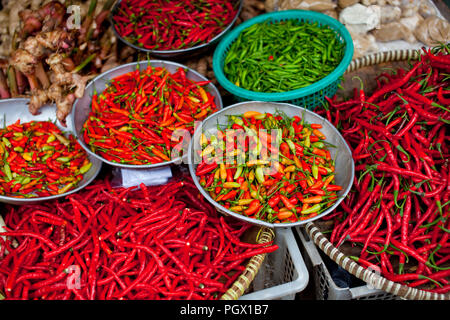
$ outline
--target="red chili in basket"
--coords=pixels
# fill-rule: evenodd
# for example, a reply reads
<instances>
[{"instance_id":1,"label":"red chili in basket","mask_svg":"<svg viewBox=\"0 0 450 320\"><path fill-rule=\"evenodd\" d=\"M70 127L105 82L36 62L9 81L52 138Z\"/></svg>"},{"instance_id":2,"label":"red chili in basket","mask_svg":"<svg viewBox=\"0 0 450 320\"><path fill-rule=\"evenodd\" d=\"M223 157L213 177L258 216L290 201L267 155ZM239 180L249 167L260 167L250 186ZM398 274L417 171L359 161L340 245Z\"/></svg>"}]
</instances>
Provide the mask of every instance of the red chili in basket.
<instances>
[{"instance_id":1,"label":"red chili in basket","mask_svg":"<svg viewBox=\"0 0 450 320\"><path fill-rule=\"evenodd\" d=\"M338 104L335 97L327 99L328 110L317 109L318 114L328 114L332 120L339 113L342 120L337 125L352 150L355 163L355 181L349 196L341 202L340 206L328 221L333 223L329 241L338 246L350 245L356 250L355 259L365 267L370 266L365 261L380 268L382 276L405 285L437 293L448 293L450 277L448 272L449 238L449 208L450 204L449 169L450 148L448 132L450 114L446 88L450 86L448 74L450 51L443 45L426 51L409 70L398 69L396 74L385 76L373 93L366 92L367 98L362 108L358 99L349 100Z\"/></svg>"}]
</instances>

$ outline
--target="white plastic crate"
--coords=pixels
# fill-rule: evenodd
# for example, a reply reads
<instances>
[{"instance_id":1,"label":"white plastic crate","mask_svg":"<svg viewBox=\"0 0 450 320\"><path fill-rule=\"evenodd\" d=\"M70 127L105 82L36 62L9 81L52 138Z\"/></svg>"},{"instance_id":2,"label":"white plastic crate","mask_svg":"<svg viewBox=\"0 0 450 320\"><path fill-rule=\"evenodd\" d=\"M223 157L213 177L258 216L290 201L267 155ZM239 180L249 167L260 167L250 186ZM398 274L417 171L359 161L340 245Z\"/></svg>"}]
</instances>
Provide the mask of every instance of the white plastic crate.
<instances>
[{"instance_id":1,"label":"white plastic crate","mask_svg":"<svg viewBox=\"0 0 450 320\"><path fill-rule=\"evenodd\" d=\"M305 289L309 280L309 274L298 246L293 232L291 228L277 228L275 231L275 243L280 247L276 251L267 254L261 267L251 284L248 292L240 297L240 300L294 300L297 293Z\"/></svg>"},{"instance_id":2,"label":"white plastic crate","mask_svg":"<svg viewBox=\"0 0 450 320\"><path fill-rule=\"evenodd\" d=\"M315 294L317 300L397 300L399 297L378 289L374 289L367 285L363 285L352 287L340 287L336 284L331 275L315 244L309 237L306 231L303 227L295 227L295 231L300 239L301 252L304 252L305 257L307 264L313 275ZM330 258L331 263L335 263L331 260Z\"/></svg>"}]
</instances>

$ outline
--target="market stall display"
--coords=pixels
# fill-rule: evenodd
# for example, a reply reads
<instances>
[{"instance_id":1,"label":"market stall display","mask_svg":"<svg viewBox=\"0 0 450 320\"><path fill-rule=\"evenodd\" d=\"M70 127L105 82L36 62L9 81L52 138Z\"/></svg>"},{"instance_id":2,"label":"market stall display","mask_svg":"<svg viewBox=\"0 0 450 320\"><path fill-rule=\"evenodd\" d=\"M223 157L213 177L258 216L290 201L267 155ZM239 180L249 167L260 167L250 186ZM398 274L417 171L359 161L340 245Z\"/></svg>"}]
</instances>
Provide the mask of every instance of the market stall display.
<instances>
[{"instance_id":1,"label":"market stall display","mask_svg":"<svg viewBox=\"0 0 450 320\"><path fill-rule=\"evenodd\" d=\"M223 109L206 118L194 133L189 148L188 157L189 169L195 183L205 197L221 211L227 214L251 223L269 227L291 227L325 216L336 208L349 191L353 182L353 162L350 150L338 131L327 120L304 108L289 104L251 101L238 103ZM252 125L250 120L263 117L267 120L266 124L272 131L257 130L256 123ZM284 121L290 122L291 126L284 124L278 125ZM240 132L239 125L243 128Z\"/></svg>"},{"instance_id":2,"label":"market stall display","mask_svg":"<svg viewBox=\"0 0 450 320\"><path fill-rule=\"evenodd\" d=\"M166 58L176 58L200 52L217 43L228 30L232 28L242 8L243 0L226 0L214 1L206 0L186 1L173 0L166 2L162 11L158 2L148 2L137 0L123 0L117 2L110 17L114 30L118 38L135 49L147 52L157 57Z\"/></svg>"},{"instance_id":3,"label":"market stall display","mask_svg":"<svg viewBox=\"0 0 450 320\"><path fill-rule=\"evenodd\" d=\"M165 300L300 299L312 272L303 263L294 230L310 237L319 250L382 297L429 300L449 299L449 162L450 84L450 25L430 0L288 0L268 1L246 0L193 1L87 0L3 0L0 7L0 103L5 106L0 141L0 300ZM359 66L395 61L378 68L364 74ZM418 51L388 51L406 45ZM365 55L377 51L387 51L379 55Z\"/></svg>"},{"instance_id":4,"label":"market stall display","mask_svg":"<svg viewBox=\"0 0 450 320\"><path fill-rule=\"evenodd\" d=\"M75 102L72 114L72 123L78 139L86 151L108 164L126 168L149 168L179 162L187 148L190 137L194 131L196 122L201 121L213 112L222 108L222 100L216 88L208 79L178 63L160 60L151 60L123 65L112 69L95 78L88 86L84 97Z\"/></svg>"}]
</instances>

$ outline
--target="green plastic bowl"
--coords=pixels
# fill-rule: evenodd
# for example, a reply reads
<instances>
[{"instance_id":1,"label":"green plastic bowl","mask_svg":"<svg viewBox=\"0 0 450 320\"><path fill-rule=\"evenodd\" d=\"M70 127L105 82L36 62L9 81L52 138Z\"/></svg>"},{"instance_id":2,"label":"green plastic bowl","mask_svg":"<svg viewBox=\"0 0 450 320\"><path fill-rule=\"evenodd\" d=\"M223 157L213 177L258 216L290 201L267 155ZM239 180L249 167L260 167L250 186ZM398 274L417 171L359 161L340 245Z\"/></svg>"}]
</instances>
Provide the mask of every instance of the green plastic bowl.
<instances>
[{"instance_id":1,"label":"green plastic bowl","mask_svg":"<svg viewBox=\"0 0 450 320\"><path fill-rule=\"evenodd\" d=\"M303 10L287 10L268 13L260 15L244 22L228 33L220 42L216 48L213 57L213 70L218 83L226 90L232 94L235 99L240 102L247 101L261 101L284 102L294 104L311 110L318 106L322 105L325 96L332 97L336 92L341 81L344 73L352 60L354 48L352 39L347 29L340 22L333 18L324 14L316 12ZM321 25L326 25L336 32L336 37L338 41L345 44L345 51L341 62L330 74L315 83L303 88L279 93L266 93L251 91L237 86L227 79L223 71L224 61L231 46L243 30L255 24L262 23L269 20L274 22L290 20L306 21L312 23L317 22Z\"/></svg>"}]
</instances>

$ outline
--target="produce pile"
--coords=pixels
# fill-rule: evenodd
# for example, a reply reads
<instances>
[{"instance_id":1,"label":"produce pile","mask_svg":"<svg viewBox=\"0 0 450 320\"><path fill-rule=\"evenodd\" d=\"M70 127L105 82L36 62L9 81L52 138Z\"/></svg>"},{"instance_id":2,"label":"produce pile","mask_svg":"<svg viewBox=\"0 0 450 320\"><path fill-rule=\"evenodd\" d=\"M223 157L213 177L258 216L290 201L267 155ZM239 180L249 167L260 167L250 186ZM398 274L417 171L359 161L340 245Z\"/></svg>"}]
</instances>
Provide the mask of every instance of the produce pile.
<instances>
[{"instance_id":1,"label":"produce pile","mask_svg":"<svg viewBox=\"0 0 450 320\"><path fill-rule=\"evenodd\" d=\"M194 81L187 78L185 70L181 68L172 73L163 67L153 67L149 65L143 70L137 70L112 78L104 92L92 96L92 105L89 117L83 125L82 133L85 143L89 145L92 151L97 153L109 161L135 165L159 163L180 157L185 149L183 145L188 143L187 135L193 135L195 121L200 121L218 109L213 96L206 86L210 81Z\"/></svg>"},{"instance_id":2,"label":"produce pile","mask_svg":"<svg viewBox=\"0 0 450 320\"><path fill-rule=\"evenodd\" d=\"M138 187L125 188L121 187L112 188L109 179L98 180L78 193L70 195L63 199L38 204L7 207L5 216L6 232L1 232L0 243L0 291L4 293L7 299L45 299L49 300L88 299L104 300L131 299L189 299L196 300L219 299L243 271L249 258L276 250L278 246L271 242L251 243L242 240L251 230L251 225L232 218L219 216L213 207L204 201L190 178L184 177L171 181L162 187L147 187L142 184Z\"/></svg>"},{"instance_id":3,"label":"produce pile","mask_svg":"<svg viewBox=\"0 0 450 320\"><path fill-rule=\"evenodd\" d=\"M314 111L336 126L351 148L356 167L352 191L343 199L337 196L344 187L337 183L335 167L339 151L334 158L321 124L306 122L301 113L290 118L280 110L270 113L251 110L231 116L213 132L205 131L200 136L200 161L193 176L216 203L240 215L280 226L315 218L335 204L336 210L316 222L326 229L330 242L364 267L378 272L384 278L410 287L448 295L450 288L450 244L449 240L450 154L450 50L444 33L428 31L446 30L448 24L426 18L429 43L445 43L423 51L419 60L371 79L377 85L373 93L364 89L362 79L352 98L330 97ZM110 171L77 193L64 194L76 187L92 166L85 151L72 135L67 135L51 121L18 121L0 130L0 195L19 198L58 196L56 200L5 206L1 217L7 226L0 226L0 299L95 300L209 300L220 299L242 274L251 258L278 250L271 231L220 213L204 198L191 177L181 174L162 186L114 186ZM125 63L153 59L151 55L118 41L116 33L138 47L153 50L192 48L213 39L236 17L239 1L159 1L123 0L113 14L116 23L110 25L108 19L115 0L62 1L25 0L4 2L0 15L0 56L0 98L29 97L29 112L35 116L47 102L56 104L56 121L64 126L76 98L83 98L88 81L110 68ZM212 52L197 56L183 56L180 62L207 77L206 81L192 81L183 67L173 71L148 64L109 80L103 92L93 91L89 114L79 137L95 153L116 164L146 165L166 162L182 156L199 121L219 110L209 84L218 84L212 69ZM237 86L256 92L277 93L304 88L331 74L343 59L345 46L331 28L311 22L286 21L257 24L245 30L233 43L224 61L224 75ZM265 12L264 1L245 0L236 24ZM353 16L358 1L338 1L342 18L355 40L361 35L343 13ZM394 28L397 23L383 21L385 37L396 36L403 28ZM81 8L80 28L70 26L78 19L70 13L71 4ZM231 95L218 86L226 106ZM283 4L295 5L295 1L276 1ZM269 241L259 233L272 235ZM372 35L382 38L378 29Z\"/></svg>"},{"instance_id":4,"label":"produce pile","mask_svg":"<svg viewBox=\"0 0 450 320\"><path fill-rule=\"evenodd\" d=\"M359 249L353 258L363 266L380 272L383 277L405 285L438 293L448 293L450 289L450 243L449 239L450 173L449 166L450 146L449 142L450 104L450 51L448 46L442 46L425 50L419 61L412 63L409 69L400 68L391 73L386 72L374 79L378 85L374 93L367 93L362 89L356 91L353 99L342 101L328 98L328 108L316 110L327 117L340 131L352 149L355 162L355 179L351 192L341 203L339 209L322 219L331 222L329 241L338 247L347 244Z\"/></svg>"},{"instance_id":5,"label":"produce pile","mask_svg":"<svg viewBox=\"0 0 450 320\"><path fill-rule=\"evenodd\" d=\"M166 1L163 7L157 2L148 2L140 0L127 0L120 2L113 15L114 28L120 36L131 44L146 49L160 51L185 49L197 46L208 42L219 34L233 21L238 11L239 1L219 0L203 0L187 1L174 0Z\"/></svg>"},{"instance_id":6,"label":"produce pile","mask_svg":"<svg viewBox=\"0 0 450 320\"><path fill-rule=\"evenodd\" d=\"M337 200L337 192L343 188L335 184L334 162L328 149L329 145L325 140L326 136L319 130L323 127L319 124L309 124L299 116L290 118L282 114L261 113L257 111L248 111L241 115L228 116L229 120L225 128L221 128L213 135L202 134L200 143L202 148L199 152L202 158L195 171L200 183L216 202L228 209L248 217L273 223L295 222L308 219L320 214Z\"/></svg>"},{"instance_id":7,"label":"produce pile","mask_svg":"<svg viewBox=\"0 0 450 320\"><path fill-rule=\"evenodd\" d=\"M104 31L105 20L114 1L110 0L104 3L99 13L95 15L97 0L92 0L89 6L88 11L81 21L80 27L70 26L75 22L75 18L68 14L67 7L58 1L51 1L38 6L34 9L22 7L17 13L20 19L15 30L9 30L14 35L11 39L11 51L4 64L6 75L0 72L0 90L2 98L25 96L30 97L29 110L31 114L37 114L42 106L48 103L56 103L56 115L61 124L65 125L65 119L70 112L75 99L83 96L85 87L88 81L99 72L110 53L112 45L111 34Z\"/></svg>"},{"instance_id":8,"label":"produce pile","mask_svg":"<svg viewBox=\"0 0 450 320\"><path fill-rule=\"evenodd\" d=\"M345 45L337 39L335 31L328 26L306 21L287 20L257 23L243 30L231 45L224 59L223 71L228 80L237 86L251 91L267 93L284 92L303 88L320 80L332 72L340 63L344 55Z\"/></svg>"},{"instance_id":9,"label":"produce pile","mask_svg":"<svg viewBox=\"0 0 450 320\"><path fill-rule=\"evenodd\" d=\"M41 197L62 194L76 187L79 182L83 179L83 175L91 168L92 164L89 160L86 152L71 133L67 136L52 122L46 121L33 121L23 124L19 121L0 130L0 152L1 158L0 183L0 195L19 198Z\"/></svg>"}]
</instances>

